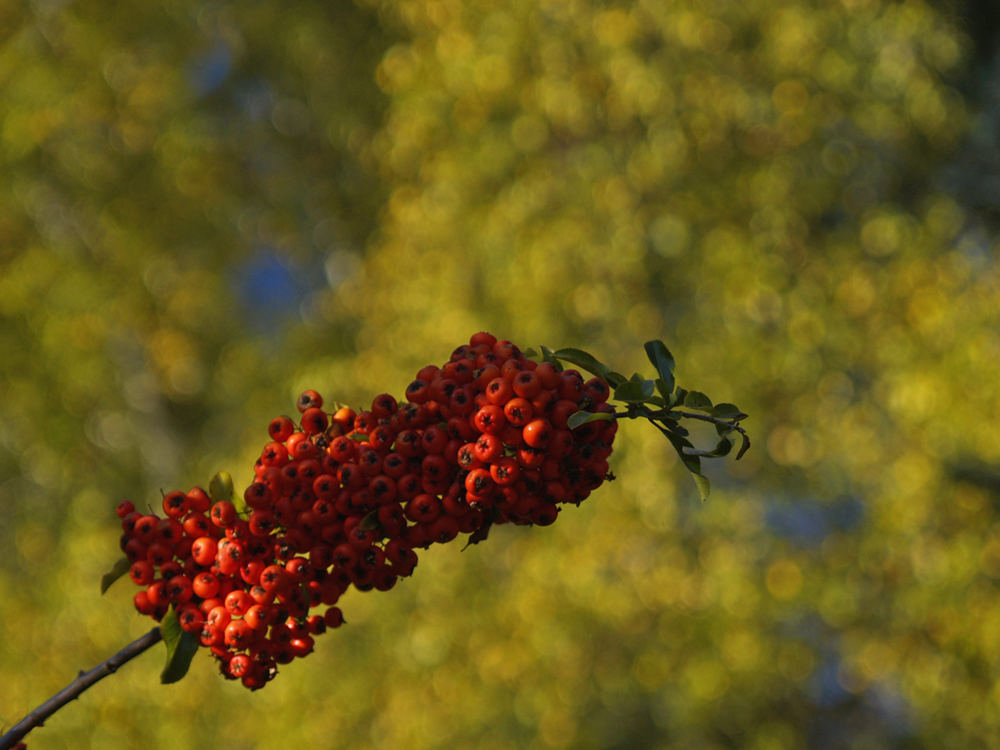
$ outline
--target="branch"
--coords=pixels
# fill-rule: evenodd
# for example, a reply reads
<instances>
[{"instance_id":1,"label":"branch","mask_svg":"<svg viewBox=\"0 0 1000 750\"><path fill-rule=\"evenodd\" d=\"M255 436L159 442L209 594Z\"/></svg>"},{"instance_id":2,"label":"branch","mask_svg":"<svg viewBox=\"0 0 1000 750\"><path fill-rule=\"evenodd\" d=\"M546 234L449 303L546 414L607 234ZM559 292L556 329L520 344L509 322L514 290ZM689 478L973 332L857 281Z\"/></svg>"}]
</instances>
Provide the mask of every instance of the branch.
<instances>
[{"instance_id":1,"label":"branch","mask_svg":"<svg viewBox=\"0 0 1000 750\"><path fill-rule=\"evenodd\" d=\"M10 750L34 728L43 725L45 720L68 702L77 698L84 691L105 677L113 673L121 666L160 641L162 637L159 627L156 627L115 654L88 672L81 672L73 682L32 711L23 719L0 738L0 750Z\"/></svg>"},{"instance_id":2,"label":"branch","mask_svg":"<svg viewBox=\"0 0 1000 750\"><path fill-rule=\"evenodd\" d=\"M737 423L741 420L733 417L726 418L713 416L709 414L674 410L670 409L651 410L645 407L631 407L625 412L610 412L611 416L616 419L621 419L625 418L634 419L642 417L654 419L689 418L700 420L732 429L746 436L746 430Z\"/></svg>"}]
</instances>

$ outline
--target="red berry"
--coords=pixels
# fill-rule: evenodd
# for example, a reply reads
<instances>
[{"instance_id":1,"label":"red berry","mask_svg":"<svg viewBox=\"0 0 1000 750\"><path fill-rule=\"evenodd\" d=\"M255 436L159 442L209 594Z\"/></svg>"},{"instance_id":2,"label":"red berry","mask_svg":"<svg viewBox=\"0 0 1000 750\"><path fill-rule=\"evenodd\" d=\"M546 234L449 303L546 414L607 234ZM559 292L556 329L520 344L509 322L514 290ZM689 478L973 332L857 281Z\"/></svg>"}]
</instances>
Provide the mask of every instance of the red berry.
<instances>
[{"instance_id":1,"label":"red berry","mask_svg":"<svg viewBox=\"0 0 1000 750\"><path fill-rule=\"evenodd\" d=\"M295 430L295 426L292 420L286 416L278 416L269 423L268 430L270 436L273 441L280 442L284 442Z\"/></svg>"},{"instance_id":2,"label":"red berry","mask_svg":"<svg viewBox=\"0 0 1000 750\"><path fill-rule=\"evenodd\" d=\"M319 408L313 407L308 409L302 414L301 421L303 432L309 435L315 435L325 432L329 424L327 415Z\"/></svg>"},{"instance_id":3,"label":"red berry","mask_svg":"<svg viewBox=\"0 0 1000 750\"><path fill-rule=\"evenodd\" d=\"M522 433L525 444L533 448L541 448L545 446L551 438L552 432L552 425L548 420L542 419L535 419L524 426Z\"/></svg>"},{"instance_id":4,"label":"red berry","mask_svg":"<svg viewBox=\"0 0 1000 750\"><path fill-rule=\"evenodd\" d=\"M506 419L502 408L494 404L490 404L480 408L476 413L473 419L473 424L475 428L481 432L496 434L500 432L506 423Z\"/></svg>"},{"instance_id":5,"label":"red berry","mask_svg":"<svg viewBox=\"0 0 1000 750\"><path fill-rule=\"evenodd\" d=\"M323 400L320 394L313 390L305 390L299 396L296 405L300 413L304 413L311 408L322 408Z\"/></svg>"}]
</instances>

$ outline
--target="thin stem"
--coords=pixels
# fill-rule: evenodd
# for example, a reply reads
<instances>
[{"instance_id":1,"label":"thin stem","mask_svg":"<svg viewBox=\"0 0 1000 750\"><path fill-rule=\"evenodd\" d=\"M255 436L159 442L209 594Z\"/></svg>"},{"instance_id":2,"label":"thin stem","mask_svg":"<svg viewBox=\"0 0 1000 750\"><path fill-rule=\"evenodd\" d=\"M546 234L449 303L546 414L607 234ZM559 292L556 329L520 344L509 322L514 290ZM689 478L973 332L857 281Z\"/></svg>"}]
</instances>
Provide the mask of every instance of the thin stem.
<instances>
[{"instance_id":1,"label":"thin stem","mask_svg":"<svg viewBox=\"0 0 1000 750\"><path fill-rule=\"evenodd\" d=\"M45 720L68 702L77 698L84 691L105 677L113 673L120 667L160 641L162 637L159 627L156 627L89 671L80 673L74 681L32 711L4 735L0 737L0 750L10 750L34 728L43 725Z\"/></svg>"},{"instance_id":2,"label":"thin stem","mask_svg":"<svg viewBox=\"0 0 1000 750\"><path fill-rule=\"evenodd\" d=\"M652 410L642 406L635 408L631 407L625 412L611 412L611 416L616 419L629 418L633 419L642 417L656 419L691 418L725 426L746 435L746 431L738 423L739 419L717 417L707 414L666 409Z\"/></svg>"}]
</instances>

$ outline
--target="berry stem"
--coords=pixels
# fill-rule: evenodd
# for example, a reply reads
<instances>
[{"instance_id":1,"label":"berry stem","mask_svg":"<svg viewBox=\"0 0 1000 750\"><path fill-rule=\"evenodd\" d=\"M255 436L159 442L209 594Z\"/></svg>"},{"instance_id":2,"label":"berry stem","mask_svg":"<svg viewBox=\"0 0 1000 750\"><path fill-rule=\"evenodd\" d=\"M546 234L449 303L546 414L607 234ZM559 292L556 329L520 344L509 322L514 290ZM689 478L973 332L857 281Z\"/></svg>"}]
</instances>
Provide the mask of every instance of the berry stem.
<instances>
[{"instance_id":1,"label":"berry stem","mask_svg":"<svg viewBox=\"0 0 1000 750\"><path fill-rule=\"evenodd\" d=\"M45 720L70 701L76 699L80 694L100 680L113 673L120 667L160 641L162 637L160 627L156 627L89 671L80 673L75 680L32 711L6 733L0 736L0 750L10 750L34 728L43 725Z\"/></svg>"}]
</instances>

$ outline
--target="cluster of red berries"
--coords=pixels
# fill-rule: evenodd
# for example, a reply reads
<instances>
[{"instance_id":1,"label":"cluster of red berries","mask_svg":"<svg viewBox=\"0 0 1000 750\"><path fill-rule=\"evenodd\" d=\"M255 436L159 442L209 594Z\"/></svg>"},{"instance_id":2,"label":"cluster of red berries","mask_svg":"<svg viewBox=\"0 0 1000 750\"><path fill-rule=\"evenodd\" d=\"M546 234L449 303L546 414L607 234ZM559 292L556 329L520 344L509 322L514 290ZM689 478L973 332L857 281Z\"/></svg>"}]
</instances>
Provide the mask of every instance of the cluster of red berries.
<instances>
[{"instance_id":1,"label":"cluster of red berries","mask_svg":"<svg viewBox=\"0 0 1000 750\"><path fill-rule=\"evenodd\" d=\"M117 507L125 531L121 545L131 565L129 576L142 588L133 599L138 612L161 619L173 605L182 629L196 634L218 659L222 673L252 689L264 686L280 665L312 652L315 636L344 622L337 600L348 588L388 590L417 566L417 550L470 533L469 542L481 541L493 523L548 525L555 520L561 503L579 503L605 480L617 422L591 421L571 430L566 421L576 410L608 411L609 386L603 380L526 358L513 343L478 332L441 367L425 366L407 388L403 404L387 393L375 397L370 409L358 413L347 407L325 412L320 394L308 390L298 398L299 423L284 415L269 423L269 441L255 464L255 478L244 494L245 510L228 500L211 501L205 490L173 491L163 497L164 516L139 513L128 500ZM309 613L322 606L324 615Z\"/></svg>"}]
</instances>

